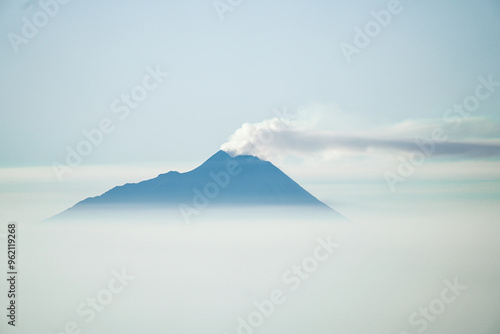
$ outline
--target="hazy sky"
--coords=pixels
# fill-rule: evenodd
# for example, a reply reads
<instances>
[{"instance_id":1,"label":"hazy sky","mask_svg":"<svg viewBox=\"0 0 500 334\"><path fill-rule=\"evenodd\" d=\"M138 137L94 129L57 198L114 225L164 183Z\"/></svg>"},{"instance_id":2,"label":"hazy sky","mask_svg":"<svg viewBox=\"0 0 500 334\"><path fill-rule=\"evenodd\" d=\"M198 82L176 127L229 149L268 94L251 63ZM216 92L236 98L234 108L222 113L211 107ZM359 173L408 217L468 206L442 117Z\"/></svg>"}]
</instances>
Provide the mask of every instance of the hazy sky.
<instances>
[{"instance_id":1,"label":"hazy sky","mask_svg":"<svg viewBox=\"0 0 500 334\"><path fill-rule=\"evenodd\" d=\"M462 164L469 164L468 171L487 180L495 178L498 162L500 87L488 94L487 86L480 90L481 96L487 95L458 128L451 129L442 117L448 109L474 95L481 79L500 82L500 2L492 0L470 2L453 0L433 1L401 1L397 7L392 1L243 1L220 15L211 1L73 1L50 8L52 16L41 14L40 2L4 1L0 3L0 45L0 166L3 207L9 206L15 196L26 199L44 189L69 201L103 191L117 182L153 174L163 169L192 168L210 156L245 122L256 124L275 117L273 109L286 110L296 118L292 130L307 131L307 135L331 143L312 149L322 151L312 163L302 156L276 156L276 164L306 181L320 183L345 170L361 177L384 182L384 170L397 168L397 158L409 150L386 150L395 147L390 142L429 136L433 128L443 128L456 145L493 145L492 154L437 157L431 166L423 167L431 173L463 172ZM54 162L65 164L68 146L73 149L85 138L82 131L98 128L103 120L109 120L102 142L83 158L76 169L100 165L84 177L110 175L105 181L94 179L95 188L88 184L73 197L61 194L77 186L61 185L51 167ZM367 24L375 20L372 11L379 13L389 7L395 10L368 44L362 47L347 60L341 48L342 42L356 47L356 29L365 30ZM332 150L340 133L359 142L386 141L383 147ZM126 106L121 98L145 83L152 90L136 89L135 93L146 92L147 96L126 113L111 110ZM140 165L143 172L117 175L117 165L123 168ZM168 77L144 79L152 71L169 72ZM40 25L35 32L27 27L35 21ZM292 141L280 148L287 153ZM322 172L311 173L311 165ZM355 163L360 159L366 162L362 166ZM64 179L72 182L69 172Z\"/></svg>"}]
</instances>

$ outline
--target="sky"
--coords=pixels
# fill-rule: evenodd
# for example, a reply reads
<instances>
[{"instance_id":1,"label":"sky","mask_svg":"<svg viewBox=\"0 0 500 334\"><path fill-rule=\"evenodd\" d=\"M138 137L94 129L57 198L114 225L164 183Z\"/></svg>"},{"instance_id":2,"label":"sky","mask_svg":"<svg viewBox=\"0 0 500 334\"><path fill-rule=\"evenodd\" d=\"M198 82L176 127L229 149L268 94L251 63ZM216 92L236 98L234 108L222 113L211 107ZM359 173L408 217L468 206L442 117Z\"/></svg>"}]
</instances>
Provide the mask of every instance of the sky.
<instances>
[{"instance_id":1,"label":"sky","mask_svg":"<svg viewBox=\"0 0 500 334\"><path fill-rule=\"evenodd\" d=\"M176 1L69 1L65 4L48 1L1 1L0 12L0 219L32 222L52 216L84 198L99 194L116 185L146 179L171 170L187 171L196 167L222 147L236 153L255 154L272 162L326 203L339 206L355 216L376 197L381 201L403 196L436 196L437 184L441 195L456 208L456 198L445 197L451 192L468 199L497 201L499 197L500 109L500 3L496 1L338 1ZM420 150L423 163L416 162L410 171L401 173L401 164ZM414 142L418 139L435 144L429 154ZM272 132L273 140L262 142L257 135L263 130ZM80 149L85 155L67 158ZM470 109L455 109L461 103Z\"/></svg>"}]
</instances>

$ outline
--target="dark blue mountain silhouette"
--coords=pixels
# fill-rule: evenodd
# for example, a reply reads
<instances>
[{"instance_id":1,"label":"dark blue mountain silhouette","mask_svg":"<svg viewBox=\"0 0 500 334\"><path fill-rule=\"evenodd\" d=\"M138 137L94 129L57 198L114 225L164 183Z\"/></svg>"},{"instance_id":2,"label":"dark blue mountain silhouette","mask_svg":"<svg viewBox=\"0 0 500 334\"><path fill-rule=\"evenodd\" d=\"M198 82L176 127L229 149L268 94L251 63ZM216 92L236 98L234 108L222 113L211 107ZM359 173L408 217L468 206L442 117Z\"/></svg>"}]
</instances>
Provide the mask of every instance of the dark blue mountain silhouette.
<instances>
[{"instance_id":1,"label":"dark blue mountain silhouette","mask_svg":"<svg viewBox=\"0 0 500 334\"><path fill-rule=\"evenodd\" d=\"M250 155L243 155L232 157L224 151L219 151L194 170L184 173L172 171L142 182L115 187L99 196L85 199L58 216L67 216L72 213L77 214L83 210L103 208L126 208L146 206L159 206L163 208L200 209L208 206L213 207L240 207L274 207L278 206L303 207L325 210L336 213L335 211L317 199L271 163Z\"/></svg>"}]
</instances>

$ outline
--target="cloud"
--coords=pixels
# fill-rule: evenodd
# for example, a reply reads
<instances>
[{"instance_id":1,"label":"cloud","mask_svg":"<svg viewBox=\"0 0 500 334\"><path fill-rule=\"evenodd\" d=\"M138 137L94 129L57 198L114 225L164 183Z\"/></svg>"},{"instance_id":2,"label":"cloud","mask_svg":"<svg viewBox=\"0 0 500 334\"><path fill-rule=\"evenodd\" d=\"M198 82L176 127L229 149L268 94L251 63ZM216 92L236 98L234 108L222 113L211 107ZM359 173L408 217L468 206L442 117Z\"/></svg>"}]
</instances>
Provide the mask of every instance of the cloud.
<instances>
[{"instance_id":1,"label":"cloud","mask_svg":"<svg viewBox=\"0 0 500 334\"><path fill-rule=\"evenodd\" d=\"M324 157L342 157L356 155L364 156L368 155L404 153L427 149L431 156L437 157L442 156L460 159L477 159L495 157L500 157L500 122L483 118L467 118L458 123L450 123L437 119L408 120L392 125L370 125L362 121L358 122L339 112L337 108L320 108L316 106L309 109L301 110L292 118L277 117L253 124L245 123L220 148L233 155L249 154L270 160L292 156L307 157L313 155ZM444 141L432 140L434 131L438 132Z\"/></svg>"}]
</instances>

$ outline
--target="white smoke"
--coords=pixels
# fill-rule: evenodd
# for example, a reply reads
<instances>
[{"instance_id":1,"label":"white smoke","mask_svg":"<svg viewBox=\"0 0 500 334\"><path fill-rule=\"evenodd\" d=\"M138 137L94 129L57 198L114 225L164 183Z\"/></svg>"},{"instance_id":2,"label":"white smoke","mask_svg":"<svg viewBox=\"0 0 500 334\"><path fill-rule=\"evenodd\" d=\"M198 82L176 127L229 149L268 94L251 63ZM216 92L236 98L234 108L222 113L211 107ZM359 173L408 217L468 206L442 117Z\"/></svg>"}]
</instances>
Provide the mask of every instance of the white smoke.
<instances>
[{"instance_id":1,"label":"white smoke","mask_svg":"<svg viewBox=\"0 0 500 334\"><path fill-rule=\"evenodd\" d=\"M291 128L291 122L287 119L275 117L258 123L245 123L230 136L229 140L221 146L222 150L233 156L240 155L254 155L264 159L268 159L271 157L276 155L274 142L281 132Z\"/></svg>"},{"instance_id":2,"label":"white smoke","mask_svg":"<svg viewBox=\"0 0 500 334\"><path fill-rule=\"evenodd\" d=\"M326 123L332 124L334 119L337 124L341 116L340 110L334 104L317 104L299 110L292 115L288 113L287 108L272 110L276 117L264 120L257 123L245 123L230 136L228 141L220 146L222 150L233 156L240 155L253 155L266 160L274 160L288 156L293 153L298 154L302 149L291 148L290 133L303 133L309 131L318 131Z\"/></svg>"},{"instance_id":3,"label":"white smoke","mask_svg":"<svg viewBox=\"0 0 500 334\"><path fill-rule=\"evenodd\" d=\"M387 126L383 125L370 125L369 121L356 119L333 106L316 105L299 111L292 117L285 112L273 118L256 123L245 123L231 135L228 141L220 147L232 156L241 155L252 155L271 161L289 156L325 158L340 157L348 155L372 155L399 152L411 152L419 148L416 143L416 139L429 140L434 129L439 129L446 134L447 140L437 145L433 155L456 156L463 159L494 157L500 156L500 137L498 132L500 122L488 119L472 118L464 119L458 128L439 119L408 120Z\"/></svg>"}]
</instances>

